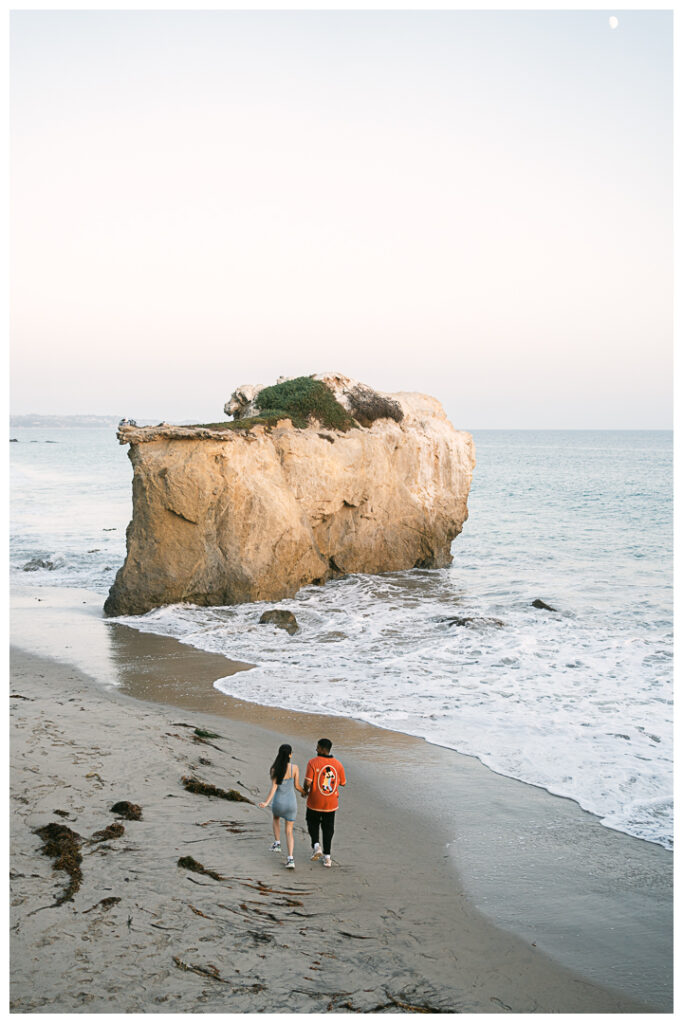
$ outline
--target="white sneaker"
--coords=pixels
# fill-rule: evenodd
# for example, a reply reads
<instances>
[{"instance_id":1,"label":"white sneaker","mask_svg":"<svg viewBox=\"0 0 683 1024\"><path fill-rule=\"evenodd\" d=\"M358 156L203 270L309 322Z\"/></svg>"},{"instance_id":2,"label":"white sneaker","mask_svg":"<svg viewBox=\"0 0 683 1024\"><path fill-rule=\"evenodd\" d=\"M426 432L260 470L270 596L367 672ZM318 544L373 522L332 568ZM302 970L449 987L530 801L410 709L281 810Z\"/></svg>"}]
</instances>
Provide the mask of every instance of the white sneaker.
<instances>
[{"instance_id":1,"label":"white sneaker","mask_svg":"<svg viewBox=\"0 0 683 1024\"><path fill-rule=\"evenodd\" d=\"M271 853L272 852L280 852L281 848L281 845L279 841L274 841L270 848Z\"/></svg>"},{"instance_id":2,"label":"white sneaker","mask_svg":"<svg viewBox=\"0 0 683 1024\"><path fill-rule=\"evenodd\" d=\"M285 866L288 869L293 869L295 868L295 864L294 859L292 856L288 856L287 859Z\"/></svg>"},{"instance_id":3,"label":"white sneaker","mask_svg":"<svg viewBox=\"0 0 683 1024\"><path fill-rule=\"evenodd\" d=\"M331 868L332 864L330 855L326 855L323 859L323 866L327 868Z\"/></svg>"},{"instance_id":4,"label":"white sneaker","mask_svg":"<svg viewBox=\"0 0 683 1024\"><path fill-rule=\"evenodd\" d=\"M322 857L322 850L319 843L316 843L314 846L312 855L310 859L313 861L318 860Z\"/></svg>"}]
</instances>

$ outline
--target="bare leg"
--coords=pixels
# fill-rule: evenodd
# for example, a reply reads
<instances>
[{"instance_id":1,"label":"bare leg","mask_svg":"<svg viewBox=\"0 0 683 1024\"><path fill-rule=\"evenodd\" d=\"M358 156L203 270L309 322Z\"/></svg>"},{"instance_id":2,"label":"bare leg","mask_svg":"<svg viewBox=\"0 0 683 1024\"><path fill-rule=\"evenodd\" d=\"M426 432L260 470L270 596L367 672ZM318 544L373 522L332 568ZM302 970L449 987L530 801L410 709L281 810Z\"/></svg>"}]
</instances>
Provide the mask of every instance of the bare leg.
<instances>
[{"instance_id":1,"label":"bare leg","mask_svg":"<svg viewBox=\"0 0 683 1024\"><path fill-rule=\"evenodd\" d=\"M285 821L285 826L287 850L288 856L293 857L294 841L294 821Z\"/></svg>"},{"instance_id":2,"label":"bare leg","mask_svg":"<svg viewBox=\"0 0 683 1024\"><path fill-rule=\"evenodd\" d=\"M272 824L274 837L275 841L280 842L280 818L273 815Z\"/></svg>"}]
</instances>

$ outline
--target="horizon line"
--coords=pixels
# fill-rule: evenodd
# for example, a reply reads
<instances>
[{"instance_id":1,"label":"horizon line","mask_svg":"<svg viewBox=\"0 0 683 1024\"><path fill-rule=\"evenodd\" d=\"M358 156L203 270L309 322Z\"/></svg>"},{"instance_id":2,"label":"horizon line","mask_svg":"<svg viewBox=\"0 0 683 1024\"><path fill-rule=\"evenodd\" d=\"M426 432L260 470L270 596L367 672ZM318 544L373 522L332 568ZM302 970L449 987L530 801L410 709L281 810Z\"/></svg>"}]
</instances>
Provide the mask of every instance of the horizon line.
<instances>
[{"instance_id":1,"label":"horizon line","mask_svg":"<svg viewBox=\"0 0 683 1024\"><path fill-rule=\"evenodd\" d=\"M469 432L492 430L521 431L533 431L537 430L552 431L645 431L673 432L674 426L564 426L545 426L539 425L527 427L505 426L458 427L453 424L456 430L462 430ZM45 413L32 412L28 413L10 413L8 419L36 417L60 419L79 419L94 418L118 420L122 418L119 414L111 413ZM149 425L157 425L161 423L166 423L171 426L176 425L181 426L196 422L194 418L181 421L164 420L154 416L148 416L137 414L134 419L150 421ZM224 422L233 422L231 418L226 418Z\"/></svg>"}]
</instances>

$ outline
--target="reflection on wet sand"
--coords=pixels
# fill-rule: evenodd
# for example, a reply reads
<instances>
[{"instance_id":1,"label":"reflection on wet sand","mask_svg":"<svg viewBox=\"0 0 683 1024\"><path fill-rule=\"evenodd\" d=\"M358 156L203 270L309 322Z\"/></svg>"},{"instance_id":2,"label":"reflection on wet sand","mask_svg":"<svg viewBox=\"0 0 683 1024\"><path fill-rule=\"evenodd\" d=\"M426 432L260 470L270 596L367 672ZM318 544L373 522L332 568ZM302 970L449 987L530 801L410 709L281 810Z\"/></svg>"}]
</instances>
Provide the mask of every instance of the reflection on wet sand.
<instances>
[{"instance_id":1,"label":"reflection on wet sand","mask_svg":"<svg viewBox=\"0 0 683 1024\"><path fill-rule=\"evenodd\" d=\"M424 740L338 716L302 713L280 708L257 705L221 693L212 684L217 679L250 669L251 665L199 650L168 637L141 633L129 626L113 622L107 628L109 652L113 680L123 693L141 700L171 705L204 714L214 714L255 724L281 735L301 737L309 743L320 735L329 735L348 752L357 751L378 760L391 759L399 748L404 759L412 753L417 759L419 748L424 748Z\"/></svg>"}]
</instances>

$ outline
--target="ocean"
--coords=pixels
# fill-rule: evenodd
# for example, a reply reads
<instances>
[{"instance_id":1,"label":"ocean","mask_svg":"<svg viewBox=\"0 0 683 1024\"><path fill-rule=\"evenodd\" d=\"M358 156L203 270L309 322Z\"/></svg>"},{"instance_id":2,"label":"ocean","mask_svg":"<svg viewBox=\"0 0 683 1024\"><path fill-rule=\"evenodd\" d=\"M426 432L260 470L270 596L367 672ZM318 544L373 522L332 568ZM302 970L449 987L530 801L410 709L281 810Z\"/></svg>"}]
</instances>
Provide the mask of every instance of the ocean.
<instances>
[{"instance_id":1,"label":"ocean","mask_svg":"<svg viewBox=\"0 0 683 1024\"><path fill-rule=\"evenodd\" d=\"M474 431L477 460L469 503L470 517L454 544L450 568L354 576L302 589L292 600L217 608L176 605L117 621L257 666L214 683L221 692L257 703L350 717L417 736L477 757L493 770L575 800L609 827L670 848L673 840L672 699L673 437L668 431ZM25 587L87 588L105 598L125 555L125 530L131 515L131 465L112 428L11 428L10 581ZM262 611L273 606L293 610L301 628L295 636L258 623ZM556 610L533 607L538 598Z\"/></svg>"}]
</instances>

